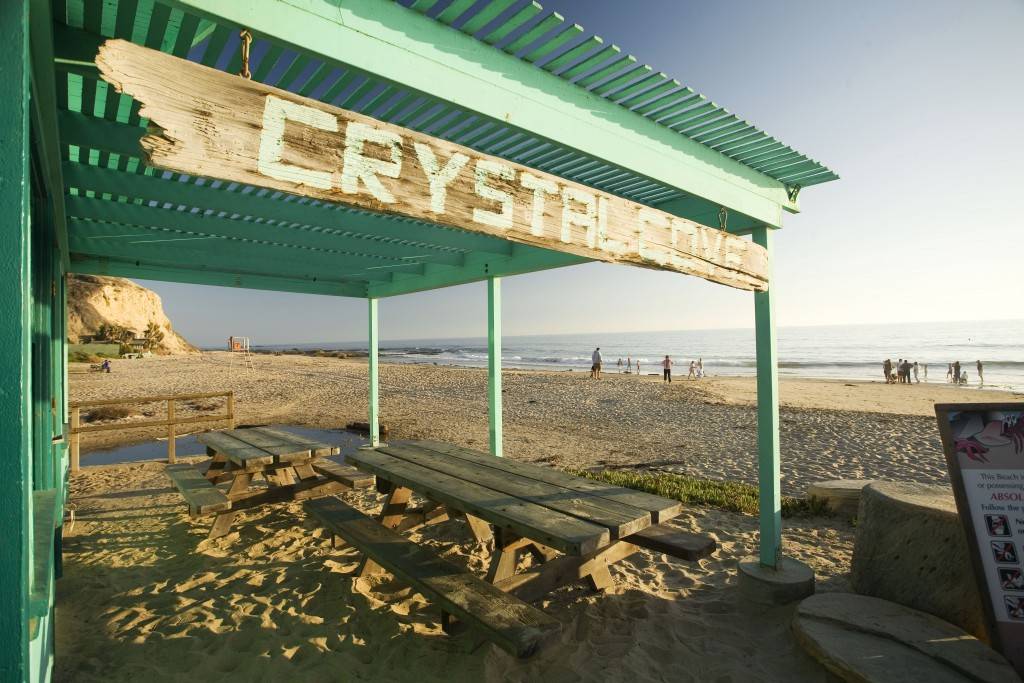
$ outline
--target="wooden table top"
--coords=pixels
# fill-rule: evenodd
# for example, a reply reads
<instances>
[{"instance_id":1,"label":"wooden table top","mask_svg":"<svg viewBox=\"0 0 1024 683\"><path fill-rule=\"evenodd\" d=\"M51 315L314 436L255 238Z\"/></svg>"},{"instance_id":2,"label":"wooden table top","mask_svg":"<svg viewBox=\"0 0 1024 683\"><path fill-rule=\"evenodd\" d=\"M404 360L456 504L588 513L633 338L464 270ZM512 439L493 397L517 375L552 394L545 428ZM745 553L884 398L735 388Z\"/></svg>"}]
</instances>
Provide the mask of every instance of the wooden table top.
<instances>
[{"instance_id":1,"label":"wooden table top","mask_svg":"<svg viewBox=\"0 0 1024 683\"><path fill-rule=\"evenodd\" d=\"M585 554L680 514L680 502L626 488L575 476L556 469L497 457L481 452L433 441L398 442L375 449L362 449L345 459L395 485L405 487L445 505L572 555Z\"/></svg>"},{"instance_id":2,"label":"wooden table top","mask_svg":"<svg viewBox=\"0 0 1024 683\"><path fill-rule=\"evenodd\" d=\"M338 453L338 448L316 440L268 427L248 428L206 432L198 435L198 441L225 457L241 469L251 470L278 465L294 464Z\"/></svg>"}]
</instances>

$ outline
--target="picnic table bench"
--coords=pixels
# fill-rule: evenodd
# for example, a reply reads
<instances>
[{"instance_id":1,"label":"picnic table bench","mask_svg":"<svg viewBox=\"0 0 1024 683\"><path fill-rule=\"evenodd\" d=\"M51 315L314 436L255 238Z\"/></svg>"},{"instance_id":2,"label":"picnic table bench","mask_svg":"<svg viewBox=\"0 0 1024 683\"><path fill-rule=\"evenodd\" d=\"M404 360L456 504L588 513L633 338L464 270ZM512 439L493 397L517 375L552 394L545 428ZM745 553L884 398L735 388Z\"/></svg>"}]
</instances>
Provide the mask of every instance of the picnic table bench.
<instances>
[{"instance_id":1,"label":"picnic table bench","mask_svg":"<svg viewBox=\"0 0 1024 683\"><path fill-rule=\"evenodd\" d=\"M525 607L558 587L585 579L593 589L604 590L614 584L608 567L644 548L692 561L711 555L717 546L713 538L660 526L681 513L681 503L666 498L573 475L551 468L506 459L435 441L413 441L360 450L346 459L376 476L378 487L390 491L376 523L354 510L338 507L330 498L304 504L308 512L330 530L364 553L360 576L387 569L410 583L442 608L479 627L488 638L517 655L529 654L549 628ZM476 541L495 546L485 579L460 571L457 583L432 580L439 574L450 578L455 570L401 536L400 531L443 521L455 515L464 516ZM537 560L527 571L516 572L521 552L529 552ZM429 501L426 506L414 509L409 506L413 491ZM526 623L507 623L494 614L522 616ZM489 585L507 597L502 598L480 586ZM466 590L471 590L476 599L467 603Z\"/></svg>"},{"instance_id":2,"label":"picnic table bench","mask_svg":"<svg viewBox=\"0 0 1024 683\"><path fill-rule=\"evenodd\" d=\"M167 466L166 472L189 506L189 513L194 517L215 515L208 538L215 538L228 534L237 511L272 503L310 499L374 485L374 477L352 467L319 458L336 454L338 449L326 443L281 430L264 427L256 427L202 433L198 437L199 442L204 444L211 459L205 471L188 464ZM266 479L267 487L252 486L256 475Z\"/></svg>"}]
</instances>

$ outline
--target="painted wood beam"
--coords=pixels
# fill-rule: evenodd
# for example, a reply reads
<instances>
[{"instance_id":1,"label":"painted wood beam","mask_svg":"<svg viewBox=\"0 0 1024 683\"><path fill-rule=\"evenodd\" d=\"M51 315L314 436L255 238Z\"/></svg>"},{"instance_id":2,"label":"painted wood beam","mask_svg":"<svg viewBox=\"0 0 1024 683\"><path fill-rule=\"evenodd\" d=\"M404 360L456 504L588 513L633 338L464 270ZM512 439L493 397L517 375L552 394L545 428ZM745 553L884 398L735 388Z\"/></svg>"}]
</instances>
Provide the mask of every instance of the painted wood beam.
<instances>
[{"instance_id":1,"label":"painted wood beam","mask_svg":"<svg viewBox=\"0 0 1024 683\"><path fill-rule=\"evenodd\" d=\"M371 265L378 264L427 261L452 265L463 264L464 253L411 243L395 242L399 238L377 239L365 217L355 215L353 222L365 229L359 232L341 227L349 224L344 215L334 217L339 227L333 228L306 223L272 223L213 215L192 214L173 209L84 197L69 197L69 213L78 217L175 229L199 231L208 234L218 234L236 239L269 241L290 248L337 254L341 252L366 259ZM119 174L128 178L145 179L140 182L132 180L122 185L99 182L77 187L103 193L202 209L210 209L234 213L225 206L204 206L178 201L177 188L161 186L182 184L127 174ZM289 207L273 216L260 211L259 218L275 220L276 216L302 215L302 211L292 212ZM148 191L141 193L133 191L127 185L145 185ZM178 213L198 219L180 222ZM235 198L243 206L245 194Z\"/></svg>"},{"instance_id":2,"label":"painted wood beam","mask_svg":"<svg viewBox=\"0 0 1024 683\"><path fill-rule=\"evenodd\" d=\"M69 246L74 253L145 261L149 260L176 261L183 264L198 263L209 269L241 269L286 277L341 280L359 283L392 281L388 270L367 270L365 261L338 259L335 263L328 259L314 259L311 255L257 244L233 242L215 235L210 236L198 235L185 236L126 225L94 223L81 223L73 217ZM402 268L415 268L414 274L422 271L423 265L411 264Z\"/></svg>"},{"instance_id":3,"label":"painted wood beam","mask_svg":"<svg viewBox=\"0 0 1024 683\"><path fill-rule=\"evenodd\" d=\"M365 286L319 279L315 281L281 277L266 274L240 271L207 270L199 266L191 268L174 262L142 261L101 257L71 252L71 272L194 284L287 292L365 298L368 291Z\"/></svg>"},{"instance_id":4,"label":"painted wood beam","mask_svg":"<svg viewBox=\"0 0 1024 683\"><path fill-rule=\"evenodd\" d=\"M761 565L774 568L778 565L781 549L780 431L776 332L774 316L775 281L771 277L773 256L772 231L763 226L753 230L752 239L767 250L770 283L768 291L754 293L755 319L758 452L759 474L759 553Z\"/></svg>"},{"instance_id":5,"label":"painted wood beam","mask_svg":"<svg viewBox=\"0 0 1024 683\"><path fill-rule=\"evenodd\" d=\"M459 268L447 268L434 266L426 263L424 275L385 284L370 284L370 295L381 298L461 284L486 280L490 276L502 277L591 262L587 259L573 255L517 245L517 252L510 258L499 260L488 260L484 257L467 259L467 264Z\"/></svg>"},{"instance_id":6,"label":"painted wood beam","mask_svg":"<svg viewBox=\"0 0 1024 683\"><path fill-rule=\"evenodd\" d=\"M397 4L371 0L347 0L343 3L318 0L253 0L243 3L224 3L211 0L170 0L171 5L235 27L246 27L264 38L282 42L301 52L311 52L366 71L605 160L776 227L781 227L782 210L799 211L798 203L789 200L784 185L694 141L458 31Z\"/></svg>"}]
</instances>

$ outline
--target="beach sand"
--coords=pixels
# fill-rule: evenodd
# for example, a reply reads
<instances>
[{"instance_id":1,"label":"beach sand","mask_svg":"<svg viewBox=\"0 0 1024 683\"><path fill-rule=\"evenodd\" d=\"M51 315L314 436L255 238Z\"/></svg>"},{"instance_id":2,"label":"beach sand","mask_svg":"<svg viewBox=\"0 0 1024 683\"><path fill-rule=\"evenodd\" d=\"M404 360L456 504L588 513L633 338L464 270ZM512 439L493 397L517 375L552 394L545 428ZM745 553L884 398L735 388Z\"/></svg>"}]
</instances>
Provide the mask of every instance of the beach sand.
<instances>
[{"instance_id":1,"label":"beach sand","mask_svg":"<svg viewBox=\"0 0 1024 683\"><path fill-rule=\"evenodd\" d=\"M71 479L77 518L64 540L64 576L58 583L55 681L394 681L398 682L461 681L827 681L825 671L798 648L788 627L793 607L764 608L741 602L736 589L736 560L755 551L757 519L749 516L689 506L673 525L713 535L721 546L713 557L693 564L645 551L612 566L617 585L601 596L581 587L560 589L538 605L562 623L561 633L532 658L519 661L488 643L480 646L471 631L448 637L441 632L438 609L387 574L370 580L350 578L360 558L353 550L332 550L328 536L307 519L299 504L275 505L242 513L228 537L205 541L210 519L191 520L158 462L141 464L88 467ZM834 518L787 519L785 553L808 562L817 573L819 590L848 590L846 579L854 532L846 521ZM445 557L482 575L486 566L486 548L475 544L463 521L451 521L410 536ZM366 512L377 512L384 501L373 489L343 496Z\"/></svg>"},{"instance_id":2,"label":"beach sand","mask_svg":"<svg viewBox=\"0 0 1024 683\"><path fill-rule=\"evenodd\" d=\"M503 376L505 453L508 457L560 466L657 468L709 478L757 482L755 387L753 378L716 378L663 384L659 376L606 373L601 381L590 380L584 372L506 371ZM947 479L932 406L934 402L1019 400L1019 395L939 384L901 385L823 380L781 380L782 485L785 493L802 496L809 482L840 478L872 478L944 483ZM194 355L115 362L112 374L74 372L71 376L71 400L234 390L239 424L286 423L333 429L366 418L367 360L263 355L254 356L255 370L246 370L240 358L224 351ZM426 365L382 364L380 371L381 422L390 429L391 439L430 438L487 450L487 372L481 369ZM165 432L136 430L84 436L83 452L92 447L163 436ZM178 405L178 415L196 413L184 403ZM163 405L152 407L162 416Z\"/></svg>"},{"instance_id":3,"label":"beach sand","mask_svg":"<svg viewBox=\"0 0 1024 683\"><path fill-rule=\"evenodd\" d=\"M691 564L644 550L611 568L617 586L600 596L581 587L559 589L540 605L564 624L559 636L530 660L517 660L466 633L449 637L441 633L438 609L390 576L353 580L359 556L352 550L332 549L327 535L310 522L297 503L241 512L231 535L205 541L210 519L191 520L158 462L91 467L83 454L83 470L70 479L77 520L65 534L64 577L58 583L56 681L346 680L405 681L825 681L831 679L796 645L789 628L793 607L763 608L740 601L736 588L736 560L757 551L757 518L689 505L673 525L713 536L720 545L714 557ZM611 374L597 382L580 373L507 371L504 380L506 456L560 466L660 468L720 479L756 480L753 380L725 378L662 385L658 377ZM799 494L815 480L853 476L944 483L946 476L931 409L932 401L1009 399L1009 395L934 385L912 386L799 380L781 382L784 490ZM334 428L365 417L367 362L329 358L257 356L252 372L227 353L116 362L112 374L72 374L72 400L233 389L239 423L285 423ZM487 441L486 371L475 369L390 364L381 367L381 413L393 439L427 437L484 449ZM854 528L840 516L785 519L784 552L816 570L819 591L846 590ZM486 566L487 550L475 544L462 521L453 521L426 528L411 537L480 575ZM145 430L87 437L84 448L146 438ZM368 514L378 511L384 500L372 490L344 495ZM206 406L180 406L179 414L200 413Z\"/></svg>"}]
</instances>

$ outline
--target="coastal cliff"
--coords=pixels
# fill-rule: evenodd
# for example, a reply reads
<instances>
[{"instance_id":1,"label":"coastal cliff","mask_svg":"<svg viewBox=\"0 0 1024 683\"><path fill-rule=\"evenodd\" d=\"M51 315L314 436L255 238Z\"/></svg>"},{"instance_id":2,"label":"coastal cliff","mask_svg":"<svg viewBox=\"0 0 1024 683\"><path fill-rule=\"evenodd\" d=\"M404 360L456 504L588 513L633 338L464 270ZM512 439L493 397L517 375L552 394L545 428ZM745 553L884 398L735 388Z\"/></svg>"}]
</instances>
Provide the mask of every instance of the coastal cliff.
<instances>
[{"instance_id":1,"label":"coastal cliff","mask_svg":"<svg viewBox=\"0 0 1024 683\"><path fill-rule=\"evenodd\" d=\"M102 327L116 326L131 331L137 337L143 337L150 325L155 324L160 333L151 348L157 354L181 354L194 353L198 350L174 330L171 322L165 314L160 297L155 293L127 279L113 277L73 274L68 276L67 302L68 308L68 338L71 343L90 341L98 335Z\"/></svg>"}]
</instances>

